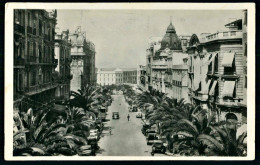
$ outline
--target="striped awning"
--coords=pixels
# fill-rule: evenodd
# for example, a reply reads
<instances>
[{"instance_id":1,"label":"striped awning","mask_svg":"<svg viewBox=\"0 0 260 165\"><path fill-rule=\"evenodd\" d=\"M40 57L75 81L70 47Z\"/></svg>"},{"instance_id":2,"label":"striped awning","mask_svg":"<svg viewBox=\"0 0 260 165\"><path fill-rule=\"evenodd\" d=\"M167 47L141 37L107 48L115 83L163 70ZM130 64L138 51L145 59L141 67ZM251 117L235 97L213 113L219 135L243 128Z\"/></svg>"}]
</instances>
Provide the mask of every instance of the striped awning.
<instances>
[{"instance_id":1,"label":"striped awning","mask_svg":"<svg viewBox=\"0 0 260 165\"><path fill-rule=\"evenodd\" d=\"M222 66L225 67L232 67L232 64L234 59L235 53L224 53L224 55L222 61Z\"/></svg>"},{"instance_id":2,"label":"striped awning","mask_svg":"<svg viewBox=\"0 0 260 165\"><path fill-rule=\"evenodd\" d=\"M211 82L211 79L209 79L206 84L206 88L205 86L203 89L199 92L203 94L208 94L209 90L209 86Z\"/></svg>"},{"instance_id":3,"label":"striped awning","mask_svg":"<svg viewBox=\"0 0 260 165\"><path fill-rule=\"evenodd\" d=\"M213 84L210 90L209 95L212 95L210 96L214 95L215 91L216 83L217 85L217 80L214 80Z\"/></svg>"},{"instance_id":4,"label":"striped awning","mask_svg":"<svg viewBox=\"0 0 260 165\"><path fill-rule=\"evenodd\" d=\"M210 54L213 56L205 63L208 65L211 63L218 53L213 53L215 54Z\"/></svg>"},{"instance_id":5,"label":"striped awning","mask_svg":"<svg viewBox=\"0 0 260 165\"><path fill-rule=\"evenodd\" d=\"M223 90L222 95L224 97L233 97L233 94L235 86L235 81L226 81L225 80L223 89L222 92Z\"/></svg>"}]
</instances>

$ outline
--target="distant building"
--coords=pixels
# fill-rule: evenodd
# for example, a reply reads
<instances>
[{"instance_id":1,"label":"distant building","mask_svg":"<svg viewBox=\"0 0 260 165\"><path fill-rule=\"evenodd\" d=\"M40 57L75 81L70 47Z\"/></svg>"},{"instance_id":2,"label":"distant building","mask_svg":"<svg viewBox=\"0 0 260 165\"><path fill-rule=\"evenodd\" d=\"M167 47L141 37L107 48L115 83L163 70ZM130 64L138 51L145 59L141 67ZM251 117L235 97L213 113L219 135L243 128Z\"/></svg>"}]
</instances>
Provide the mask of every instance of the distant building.
<instances>
[{"instance_id":1,"label":"distant building","mask_svg":"<svg viewBox=\"0 0 260 165\"><path fill-rule=\"evenodd\" d=\"M56 10L47 11L38 9L30 10L16 9L18 10L14 10L14 52L13 56L14 62L14 76L13 74L14 82L14 111L24 110L28 110L30 108L38 110L45 107L54 101L55 93L55 89L58 85L53 81L53 77L54 70L58 63L58 60L54 59L54 41L57 12Z\"/></svg>"},{"instance_id":2,"label":"distant building","mask_svg":"<svg viewBox=\"0 0 260 165\"><path fill-rule=\"evenodd\" d=\"M189 93L191 101L196 105L200 105L206 109L216 109L218 114L216 120L217 121L221 121L226 119L230 114L234 114L237 118L239 122L246 122L245 118L246 114L246 105L245 107L246 100L244 100L245 92L244 88L245 84L245 76L244 68L246 68L242 42L243 35L242 28L242 19L237 20L226 24L227 30L210 34L204 34L198 37L195 33L191 38L187 50L189 57L190 64L189 73Z\"/></svg>"},{"instance_id":3,"label":"distant building","mask_svg":"<svg viewBox=\"0 0 260 165\"><path fill-rule=\"evenodd\" d=\"M137 70L136 68L130 69L132 68L125 68L121 69L117 68L99 68L97 72L97 84L103 86L105 85L120 84L126 83L135 84L137 83Z\"/></svg>"},{"instance_id":4,"label":"distant building","mask_svg":"<svg viewBox=\"0 0 260 165\"><path fill-rule=\"evenodd\" d=\"M61 31L63 32L56 31L55 40L55 59L59 60L58 61L58 65L55 70L55 79L54 81L60 85L56 88L55 95L56 99L67 99L69 98L70 88L70 80L72 79L73 75L72 75L70 70L71 56L71 45L70 41L68 37L69 32L68 30L66 31Z\"/></svg>"},{"instance_id":5,"label":"distant building","mask_svg":"<svg viewBox=\"0 0 260 165\"><path fill-rule=\"evenodd\" d=\"M69 36L69 40L70 38L72 46L71 49L71 56L72 60L71 67L71 73L73 74L73 78L72 78L70 87L72 91L76 91L86 84L91 84L95 83L96 76L95 75L95 48L94 44L86 39L85 32L81 32L81 28L79 26L76 31L74 33L70 33Z\"/></svg>"},{"instance_id":6,"label":"distant building","mask_svg":"<svg viewBox=\"0 0 260 165\"><path fill-rule=\"evenodd\" d=\"M146 66L140 65L139 65L137 69L137 85L143 87L141 88L145 88L146 82L145 78L146 74Z\"/></svg>"}]
</instances>

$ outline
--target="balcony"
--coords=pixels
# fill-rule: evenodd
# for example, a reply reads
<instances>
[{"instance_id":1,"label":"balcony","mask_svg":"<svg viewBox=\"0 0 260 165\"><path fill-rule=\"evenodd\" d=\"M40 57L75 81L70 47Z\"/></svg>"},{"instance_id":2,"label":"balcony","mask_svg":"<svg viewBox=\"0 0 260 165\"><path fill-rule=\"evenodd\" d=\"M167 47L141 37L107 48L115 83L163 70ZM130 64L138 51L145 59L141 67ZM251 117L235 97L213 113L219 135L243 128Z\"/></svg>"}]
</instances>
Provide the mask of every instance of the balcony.
<instances>
[{"instance_id":1,"label":"balcony","mask_svg":"<svg viewBox=\"0 0 260 165\"><path fill-rule=\"evenodd\" d=\"M33 95L47 90L57 87L57 86L56 84L52 84L51 82L43 84L27 87L25 87L25 90L24 90L27 95Z\"/></svg>"},{"instance_id":2,"label":"balcony","mask_svg":"<svg viewBox=\"0 0 260 165\"><path fill-rule=\"evenodd\" d=\"M46 40L50 40L50 36L46 34L44 34L44 39Z\"/></svg>"},{"instance_id":3,"label":"balcony","mask_svg":"<svg viewBox=\"0 0 260 165\"><path fill-rule=\"evenodd\" d=\"M38 62L37 61L37 57L35 56L29 56L28 61L34 63Z\"/></svg>"},{"instance_id":4,"label":"balcony","mask_svg":"<svg viewBox=\"0 0 260 165\"><path fill-rule=\"evenodd\" d=\"M228 72L224 71L223 75L220 77L225 78L235 78L236 79L240 77L235 73L237 72Z\"/></svg>"},{"instance_id":5,"label":"balcony","mask_svg":"<svg viewBox=\"0 0 260 165\"><path fill-rule=\"evenodd\" d=\"M224 32L219 32L206 36L205 41L206 42L214 41L217 40L232 39L242 39L243 33L242 35L242 31L228 31Z\"/></svg>"},{"instance_id":6,"label":"balcony","mask_svg":"<svg viewBox=\"0 0 260 165\"><path fill-rule=\"evenodd\" d=\"M25 64L25 60L23 58L19 58L17 57L15 58L14 59L14 65L17 66L24 66Z\"/></svg>"},{"instance_id":7,"label":"balcony","mask_svg":"<svg viewBox=\"0 0 260 165\"><path fill-rule=\"evenodd\" d=\"M36 28L33 28L33 35L36 35Z\"/></svg>"},{"instance_id":8,"label":"balcony","mask_svg":"<svg viewBox=\"0 0 260 165\"><path fill-rule=\"evenodd\" d=\"M195 99L202 101L207 101L208 99L208 94L204 94L197 92L193 92L192 97Z\"/></svg>"},{"instance_id":9,"label":"balcony","mask_svg":"<svg viewBox=\"0 0 260 165\"><path fill-rule=\"evenodd\" d=\"M243 99L237 98L231 98L225 99L221 98L217 98L216 101L217 101L217 105L228 107L238 107L243 106Z\"/></svg>"},{"instance_id":10,"label":"balcony","mask_svg":"<svg viewBox=\"0 0 260 165\"><path fill-rule=\"evenodd\" d=\"M14 31L20 33L24 34L25 32L25 30L24 26L23 26L19 24L14 23Z\"/></svg>"},{"instance_id":11,"label":"balcony","mask_svg":"<svg viewBox=\"0 0 260 165\"><path fill-rule=\"evenodd\" d=\"M32 27L28 26L27 27L27 33L32 34L33 32L32 31Z\"/></svg>"},{"instance_id":12,"label":"balcony","mask_svg":"<svg viewBox=\"0 0 260 165\"><path fill-rule=\"evenodd\" d=\"M58 59L54 59L53 62L54 65L58 65Z\"/></svg>"},{"instance_id":13,"label":"balcony","mask_svg":"<svg viewBox=\"0 0 260 165\"><path fill-rule=\"evenodd\" d=\"M167 69L168 67L168 63L166 61L162 60L155 60L152 65L152 68L157 69Z\"/></svg>"}]
</instances>

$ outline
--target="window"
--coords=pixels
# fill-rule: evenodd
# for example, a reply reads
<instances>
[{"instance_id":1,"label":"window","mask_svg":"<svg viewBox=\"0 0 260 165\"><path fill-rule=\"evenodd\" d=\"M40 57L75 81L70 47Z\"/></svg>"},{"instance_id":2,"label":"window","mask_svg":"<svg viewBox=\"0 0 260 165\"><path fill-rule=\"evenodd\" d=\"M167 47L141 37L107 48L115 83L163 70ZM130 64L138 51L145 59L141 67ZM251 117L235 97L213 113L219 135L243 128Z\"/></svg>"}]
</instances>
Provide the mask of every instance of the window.
<instances>
[{"instance_id":1,"label":"window","mask_svg":"<svg viewBox=\"0 0 260 165\"><path fill-rule=\"evenodd\" d=\"M218 53L215 57L214 62L214 74L218 73Z\"/></svg>"},{"instance_id":2,"label":"window","mask_svg":"<svg viewBox=\"0 0 260 165\"><path fill-rule=\"evenodd\" d=\"M235 60L235 58L234 58L232 63L232 67L224 67L224 75L234 75L236 71Z\"/></svg>"},{"instance_id":3,"label":"window","mask_svg":"<svg viewBox=\"0 0 260 165\"><path fill-rule=\"evenodd\" d=\"M32 86L36 85L36 71L32 71L31 74L31 82L30 86Z\"/></svg>"},{"instance_id":4,"label":"window","mask_svg":"<svg viewBox=\"0 0 260 165\"><path fill-rule=\"evenodd\" d=\"M233 30L230 34L232 35L230 36L236 36L236 32L234 31Z\"/></svg>"},{"instance_id":5,"label":"window","mask_svg":"<svg viewBox=\"0 0 260 165\"><path fill-rule=\"evenodd\" d=\"M36 56L36 43L34 41L33 46L33 56Z\"/></svg>"},{"instance_id":6,"label":"window","mask_svg":"<svg viewBox=\"0 0 260 165\"><path fill-rule=\"evenodd\" d=\"M31 15L32 14L28 13L28 26L31 26Z\"/></svg>"},{"instance_id":7,"label":"window","mask_svg":"<svg viewBox=\"0 0 260 165\"><path fill-rule=\"evenodd\" d=\"M247 88L247 76L245 76L245 88Z\"/></svg>"},{"instance_id":8,"label":"window","mask_svg":"<svg viewBox=\"0 0 260 165\"><path fill-rule=\"evenodd\" d=\"M28 40L27 45L27 56L30 56L30 42Z\"/></svg>"},{"instance_id":9,"label":"window","mask_svg":"<svg viewBox=\"0 0 260 165\"><path fill-rule=\"evenodd\" d=\"M228 32L223 32L223 36L225 37L228 36Z\"/></svg>"}]
</instances>

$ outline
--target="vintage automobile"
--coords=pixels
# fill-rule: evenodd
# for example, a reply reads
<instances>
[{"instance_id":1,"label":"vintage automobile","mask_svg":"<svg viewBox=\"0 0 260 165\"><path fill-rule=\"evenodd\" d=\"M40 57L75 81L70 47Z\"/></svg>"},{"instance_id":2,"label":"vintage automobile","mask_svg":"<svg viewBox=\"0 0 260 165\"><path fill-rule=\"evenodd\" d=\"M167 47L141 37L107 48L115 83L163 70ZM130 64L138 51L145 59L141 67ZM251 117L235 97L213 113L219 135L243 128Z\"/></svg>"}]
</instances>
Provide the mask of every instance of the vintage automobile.
<instances>
[{"instance_id":1,"label":"vintage automobile","mask_svg":"<svg viewBox=\"0 0 260 165\"><path fill-rule=\"evenodd\" d=\"M78 150L79 157L80 156L95 156L95 149L90 145L83 145L85 146L81 146Z\"/></svg>"},{"instance_id":2,"label":"vintage automobile","mask_svg":"<svg viewBox=\"0 0 260 165\"><path fill-rule=\"evenodd\" d=\"M155 140L158 140L156 136L156 133L148 133L147 138L147 145L149 145L153 144Z\"/></svg>"},{"instance_id":3,"label":"vintage automobile","mask_svg":"<svg viewBox=\"0 0 260 165\"><path fill-rule=\"evenodd\" d=\"M146 123L145 123L142 128L141 130L144 135L146 136L147 130L150 129L150 125Z\"/></svg>"},{"instance_id":4,"label":"vintage automobile","mask_svg":"<svg viewBox=\"0 0 260 165\"><path fill-rule=\"evenodd\" d=\"M136 117L137 118L142 118L142 113L141 112L137 112Z\"/></svg>"},{"instance_id":5,"label":"vintage automobile","mask_svg":"<svg viewBox=\"0 0 260 165\"><path fill-rule=\"evenodd\" d=\"M100 136L101 133L97 130L99 129L91 129L89 132L92 137L93 134L96 138L97 139L99 140Z\"/></svg>"},{"instance_id":6,"label":"vintage automobile","mask_svg":"<svg viewBox=\"0 0 260 165\"><path fill-rule=\"evenodd\" d=\"M146 130L146 135L148 135L150 133L156 133L157 132L156 127L157 126L152 125L154 126L152 126Z\"/></svg>"},{"instance_id":7,"label":"vintage automobile","mask_svg":"<svg viewBox=\"0 0 260 165\"><path fill-rule=\"evenodd\" d=\"M113 112L112 115L112 119L119 119L119 112Z\"/></svg>"},{"instance_id":8,"label":"vintage automobile","mask_svg":"<svg viewBox=\"0 0 260 165\"><path fill-rule=\"evenodd\" d=\"M136 106L133 106L132 108L132 112L137 112L138 110Z\"/></svg>"},{"instance_id":9,"label":"vintage automobile","mask_svg":"<svg viewBox=\"0 0 260 165\"><path fill-rule=\"evenodd\" d=\"M166 151L166 144L162 142L164 141L159 140L154 140L152 147L152 152L154 153L158 152L156 153L165 153Z\"/></svg>"}]
</instances>

